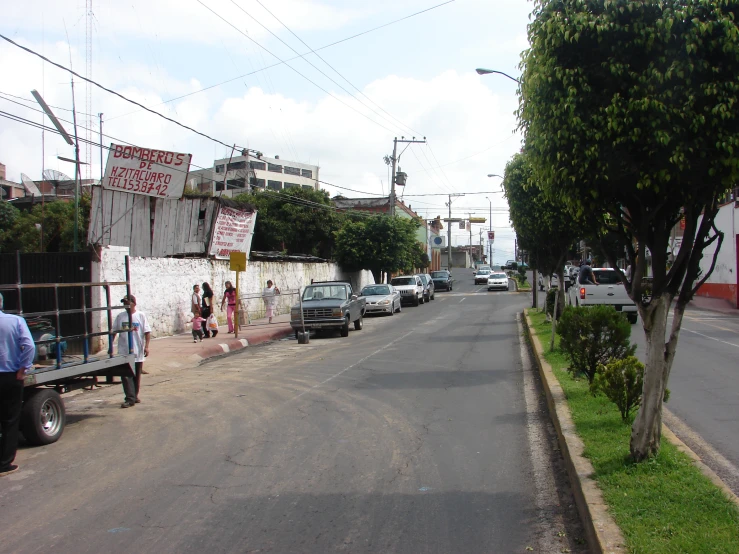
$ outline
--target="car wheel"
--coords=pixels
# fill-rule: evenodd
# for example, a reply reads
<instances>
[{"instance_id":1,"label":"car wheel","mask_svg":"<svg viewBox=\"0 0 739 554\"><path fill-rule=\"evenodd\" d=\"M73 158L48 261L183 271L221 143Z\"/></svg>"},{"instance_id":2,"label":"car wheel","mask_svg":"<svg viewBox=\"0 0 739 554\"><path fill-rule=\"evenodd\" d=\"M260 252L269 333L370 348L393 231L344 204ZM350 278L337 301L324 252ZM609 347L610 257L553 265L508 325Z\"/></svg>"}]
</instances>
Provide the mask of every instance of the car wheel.
<instances>
[{"instance_id":1,"label":"car wheel","mask_svg":"<svg viewBox=\"0 0 739 554\"><path fill-rule=\"evenodd\" d=\"M295 335L296 341L299 337L299 331L297 330L295 330Z\"/></svg>"},{"instance_id":2,"label":"car wheel","mask_svg":"<svg viewBox=\"0 0 739 554\"><path fill-rule=\"evenodd\" d=\"M398 313L401 313L402 309L402 302L399 302L397 310Z\"/></svg>"},{"instance_id":3,"label":"car wheel","mask_svg":"<svg viewBox=\"0 0 739 554\"><path fill-rule=\"evenodd\" d=\"M24 401L21 413L20 429L28 443L34 446L41 446L56 442L61 436L64 429L66 418L64 403L58 392L52 389L37 389L31 396Z\"/></svg>"},{"instance_id":4,"label":"car wheel","mask_svg":"<svg viewBox=\"0 0 739 554\"><path fill-rule=\"evenodd\" d=\"M627 316L627 318L630 324L636 324L638 319L638 314L636 313L628 313Z\"/></svg>"},{"instance_id":5,"label":"car wheel","mask_svg":"<svg viewBox=\"0 0 739 554\"><path fill-rule=\"evenodd\" d=\"M413 302L413 306L418 306L420 302L417 293L414 297Z\"/></svg>"},{"instance_id":6,"label":"car wheel","mask_svg":"<svg viewBox=\"0 0 739 554\"><path fill-rule=\"evenodd\" d=\"M354 326L355 330L359 331L363 329L363 318L360 314L360 317L356 320L354 322Z\"/></svg>"},{"instance_id":7,"label":"car wheel","mask_svg":"<svg viewBox=\"0 0 739 554\"><path fill-rule=\"evenodd\" d=\"M434 292L431 296L430 299L433 300L435 299L435 290Z\"/></svg>"},{"instance_id":8,"label":"car wheel","mask_svg":"<svg viewBox=\"0 0 739 554\"><path fill-rule=\"evenodd\" d=\"M348 317L347 317L344 324L341 328L340 331L341 337L348 337L349 333L349 324L350 322Z\"/></svg>"}]
</instances>

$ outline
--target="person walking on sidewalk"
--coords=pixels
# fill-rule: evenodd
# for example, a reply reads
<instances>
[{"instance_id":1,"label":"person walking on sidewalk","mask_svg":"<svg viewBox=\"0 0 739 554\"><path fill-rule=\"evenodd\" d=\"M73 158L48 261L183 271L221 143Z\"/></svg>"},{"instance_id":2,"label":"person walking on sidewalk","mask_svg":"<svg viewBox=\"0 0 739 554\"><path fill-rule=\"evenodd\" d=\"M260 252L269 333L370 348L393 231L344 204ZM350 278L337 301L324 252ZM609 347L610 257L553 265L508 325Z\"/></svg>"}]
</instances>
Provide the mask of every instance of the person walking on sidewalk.
<instances>
[{"instance_id":1,"label":"person walking on sidewalk","mask_svg":"<svg viewBox=\"0 0 739 554\"><path fill-rule=\"evenodd\" d=\"M209 283L205 282L201 284L203 289L202 298L201 315L204 320L202 328L204 338L210 338L211 334L206 322L211 313L214 302L214 295Z\"/></svg>"},{"instance_id":2,"label":"person walking on sidewalk","mask_svg":"<svg viewBox=\"0 0 739 554\"><path fill-rule=\"evenodd\" d=\"M225 281L225 289L220 307L221 311L223 311L224 304L227 303L227 313L228 333L234 333L235 331L233 318L236 305L236 290L230 281Z\"/></svg>"},{"instance_id":3,"label":"person walking on sidewalk","mask_svg":"<svg viewBox=\"0 0 739 554\"><path fill-rule=\"evenodd\" d=\"M149 348L151 329L145 314L138 310L135 296L129 295L120 300L128 309L118 314L115 320L111 334L111 340L115 340L115 335L120 334L118 344L118 355L129 355L129 333L131 331L132 351L135 355L135 370L133 376L125 376L121 378L125 399L120 408L129 408L140 402L139 395L141 376L143 372L143 365L145 358L149 353Z\"/></svg>"},{"instance_id":4,"label":"person walking on sidewalk","mask_svg":"<svg viewBox=\"0 0 739 554\"><path fill-rule=\"evenodd\" d=\"M26 322L23 317L3 313L4 299L0 293L0 430L2 434L0 441L0 477L17 471L18 466L13 464L17 450L21 409L23 401L24 379L26 371L33 368L33 362L35 355L35 346Z\"/></svg>"},{"instance_id":5,"label":"person walking on sidewalk","mask_svg":"<svg viewBox=\"0 0 739 554\"><path fill-rule=\"evenodd\" d=\"M280 295L280 290L274 285L272 280L267 280L267 286L262 290L262 295L266 310L266 317L268 318L268 322L271 323L274 316L274 313L277 300L276 295Z\"/></svg>"}]
</instances>

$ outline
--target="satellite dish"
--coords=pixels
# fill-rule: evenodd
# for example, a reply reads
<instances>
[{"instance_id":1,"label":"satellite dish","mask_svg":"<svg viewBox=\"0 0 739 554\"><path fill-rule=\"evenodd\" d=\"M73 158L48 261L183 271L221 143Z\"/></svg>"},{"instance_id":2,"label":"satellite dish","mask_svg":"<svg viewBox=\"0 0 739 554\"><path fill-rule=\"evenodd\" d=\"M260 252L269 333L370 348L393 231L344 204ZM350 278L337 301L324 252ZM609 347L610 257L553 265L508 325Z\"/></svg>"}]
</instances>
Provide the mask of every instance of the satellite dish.
<instances>
[{"instance_id":1,"label":"satellite dish","mask_svg":"<svg viewBox=\"0 0 739 554\"><path fill-rule=\"evenodd\" d=\"M28 176L21 172L21 179L24 187L27 193L32 196L42 196L42 194L36 185Z\"/></svg>"},{"instance_id":2,"label":"satellite dish","mask_svg":"<svg viewBox=\"0 0 739 554\"><path fill-rule=\"evenodd\" d=\"M52 169L48 169L43 171L43 176L45 180L52 181L71 181L72 178L61 172L57 170Z\"/></svg>"}]
</instances>

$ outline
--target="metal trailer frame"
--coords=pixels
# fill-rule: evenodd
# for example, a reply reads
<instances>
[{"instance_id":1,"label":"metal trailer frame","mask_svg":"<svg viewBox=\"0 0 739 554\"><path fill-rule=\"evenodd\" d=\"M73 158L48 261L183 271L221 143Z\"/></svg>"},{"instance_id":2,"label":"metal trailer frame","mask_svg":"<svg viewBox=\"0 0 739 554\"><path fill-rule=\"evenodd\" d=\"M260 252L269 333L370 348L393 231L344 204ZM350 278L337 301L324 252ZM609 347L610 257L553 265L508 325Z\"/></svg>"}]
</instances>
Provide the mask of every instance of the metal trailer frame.
<instances>
[{"instance_id":1,"label":"metal trailer frame","mask_svg":"<svg viewBox=\"0 0 739 554\"><path fill-rule=\"evenodd\" d=\"M54 327L56 336L52 339L34 341L35 345L53 345L56 355L56 362L53 366L37 367L27 372L24 381L24 403L21 415L21 429L27 441L34 446L54 443L60 438L64 428L66 416L61 394L67 392L97 385L97 378L104 376L110 382L113 376L131 376L135 374L135 354L118 356L113 353L112 327L114 310L126 309L126 305L111 305L111 286L126 286L126 295L130 295L130 275L129 256L125 257L125 281L109 282L22 284L20 253L16 253L18 257L16 285L0 285L0 291L10 290L17 291L18 301L18 310L5 312L13 313L25 318L49 316L55 320ZM23 312L21 291L31 289L54 289L55 310L40 312ZM82 287L82 307L78 309L59 310L59 288ZM60 315L83 313L84 333L75 335L63 335L60 322ZM62 358L62 343L68 340L83 340L83 361L64 362ZM87 314L101 311L107 312L108 331L92 332L88 327ZM89 339L98 336L108 336L107 357L90 357ZM106 304L97 308L86 305L85 294L87 288L104 287ZM128 332L129 352L133 350L133 336ZM129 328L132 328L129 313Z\"/></svg>"}]
</instances>

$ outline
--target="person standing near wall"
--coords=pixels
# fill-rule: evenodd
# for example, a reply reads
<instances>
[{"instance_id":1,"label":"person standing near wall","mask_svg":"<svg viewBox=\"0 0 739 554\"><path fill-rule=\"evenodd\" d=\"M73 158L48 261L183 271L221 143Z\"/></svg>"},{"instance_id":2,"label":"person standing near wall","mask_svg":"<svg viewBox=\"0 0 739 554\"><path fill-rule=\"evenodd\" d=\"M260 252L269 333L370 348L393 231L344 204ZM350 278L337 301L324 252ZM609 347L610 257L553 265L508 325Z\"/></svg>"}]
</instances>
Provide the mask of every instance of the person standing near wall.
<instances>
[{"instance_id":1,"label":"person standing near wall","mask_svg":"<svg viewBox=\"0 0 739 554\"><path fill-rule=\"evenodd\" d=\"M206 320L203 324L202 329L204 338L211 338L211 333L207 326L207 318L211 315L215 298L209 283L205 282L201 284L203 289L202 297L201 316Z\"/></svg>"},{"instance_id":2,"label":"person standing near wall","mask_svg":"<svg viewBox=\"0 0 739 554\"><path fill-rule=\"evenodd\" d=\"M16 471L19 467L13 464L17 450L21 409L23 401L24 379L26 371L33 368L33 362L35 355L35 345L25 319L15 315L3 313L4 299L0 293L0 430L2 434L0 441L0 476L7 475Z\"/></svg>"},{"instance_id":3,"label":"person standing near wall","mask_svg":"<svg viewBox=\"0 0 739 554\"><path fill-rule=\"evenodd\" d=\"M227 313L228 333L234 333L235 331L233 318L236 305L236 291L231 282L226 280L225 285L225 289L220 307L221 311L223 311L224 304L227 303Z\"/></svg>"},{"instance_id":4,"label":"person standing near wall","mask_svg":"<svg viewBox=\"0 0 739 554\"><path fill-rule=\"evenodd\" d=\"M266 310L266 317L268 318L268 322L271 323L273 318L277 299L275 296L280 294L280 290L274 285L272 280L267 280L267 287L262 290L262 295Z\"/></svg>"},{"instance_id":5,"label":"person standing near wall","mask_svg":"<svg viewBox=\"0 0 739 554\"><path fill-rule=\"evenodd\" d=\"M196 308L200 311L202 300L199 284L195 284L193 287L193 292L191 298L191 307L190 312L194 312Z\"/></svg>"},{"instance_id":6,"label":"person standing near wall","mask_svg":"<svg viewBox=\"0 0 739 554\"><path fill-rule=\"evenodd\" d=\"M121 377L125 398L121 408L133 407L136 403L140 403L139 395L141 377L144 359L149 353L149 346L151 330L145 314L137 309L136 299L134 295L129 295L120 300L128 309L118 314L111 331L111 340L115 339L116 334L120 334L118 345L118 355L129 355L129 340L128 333L132 331L132 351L135 355L135 367L134 375Z\"/></svg>"}]
</instances>

